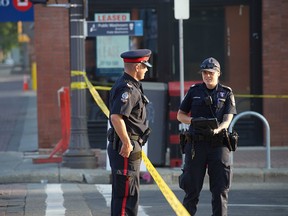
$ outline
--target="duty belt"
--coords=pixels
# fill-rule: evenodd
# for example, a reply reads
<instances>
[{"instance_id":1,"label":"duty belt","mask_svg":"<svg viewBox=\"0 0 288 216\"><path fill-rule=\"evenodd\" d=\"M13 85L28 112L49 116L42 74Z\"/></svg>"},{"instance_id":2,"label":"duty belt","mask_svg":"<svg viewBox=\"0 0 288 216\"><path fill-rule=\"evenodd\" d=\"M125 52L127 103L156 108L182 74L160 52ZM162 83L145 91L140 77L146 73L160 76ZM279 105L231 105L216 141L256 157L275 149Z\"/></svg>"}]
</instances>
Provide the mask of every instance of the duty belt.
<instances>
[{"instance_id":1,"label":"duty belt","mask_svg":"<svg viewBox=\"0 0 288 216\"><path fill-rule=\"evenodd\" d=\"M201 135L194 135L190 138L193 138L190 140L197 142L204 141L209 142L213 139L210 137L209 137Z\"/></svg>"},{"instance_id":2,"label":"duty belt","mask_svg":"<svg viewBox=\"0 0 288 216\"><path fill-rule=\"evenodd\" d=\"M134 141L138 141L142 146L143 141L142 138L138 135L132 135L128 133L130 139Z\"/></svg>"},{"instance_id":3,"label":"duty belt","mask_svg":"<svg viewBox=\"0 0 288 216\"><path fill-rule=\"evenodd\" d=\"M148 139L151 132L151 129L149 128L147 128L141 136L132 134L128 132L128 136L129 136L131 140L138 141L142 147L143 146L144 146Z\"/></svg>"}]
</instances>

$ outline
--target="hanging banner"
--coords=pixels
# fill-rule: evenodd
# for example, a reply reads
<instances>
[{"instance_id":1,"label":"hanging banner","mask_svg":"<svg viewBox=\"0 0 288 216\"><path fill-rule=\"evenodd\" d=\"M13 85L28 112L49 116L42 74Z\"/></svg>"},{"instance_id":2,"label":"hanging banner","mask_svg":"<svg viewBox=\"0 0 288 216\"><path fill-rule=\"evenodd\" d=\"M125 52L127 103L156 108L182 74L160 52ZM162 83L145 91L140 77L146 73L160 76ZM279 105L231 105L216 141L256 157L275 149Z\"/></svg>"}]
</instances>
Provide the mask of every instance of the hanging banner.
<instances>
[{"instance_id":1,"label":"hanging banner","mask_svg":"<svg viewBox=\"0 0 288 216\"><path fill-rule=\"evenodd\" d=\"M34 11L33 4L28 0L0 0L0 22L13 22L24 21L33 22L34 20Z\"/></svg>"}]
</instances>

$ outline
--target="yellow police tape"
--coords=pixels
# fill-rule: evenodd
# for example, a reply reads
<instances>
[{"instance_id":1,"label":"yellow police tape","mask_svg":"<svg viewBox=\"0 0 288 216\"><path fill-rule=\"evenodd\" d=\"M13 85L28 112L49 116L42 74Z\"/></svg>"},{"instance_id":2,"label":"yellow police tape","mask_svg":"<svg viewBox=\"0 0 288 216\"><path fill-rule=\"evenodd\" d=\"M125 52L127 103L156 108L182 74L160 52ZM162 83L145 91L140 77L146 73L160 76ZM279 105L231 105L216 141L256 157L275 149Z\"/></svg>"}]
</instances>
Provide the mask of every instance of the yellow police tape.
<instances>
[{"instance_id":1,"label":"yellow police tape","mask_svg":"<svg viewBox=\"0 0 288 216\"><path fill-rule=\"evenodd\" d=\"M172 208L175 212L177 216L187 216L191 215L188 212L169 187L163 179L159 174L149 159L144 152L143 150L142 153L142 157L144 164L158 186L164 196ZM93 97L95 101L104 113L108 119L109 117L109 111L105 104L98 93L90 82L86 75L86 73L81 71L71 71L71 75L73 76L82 75L84 78L88 88ZM80 88L84 87L83 83L79 84L73 82L73 86L71 83L71 88L74 89Z\"/></svg>"},{"instance_id":2,"label":"yellow police tape","mask_svg":"<svg viewBox=\"0 0 288 216\"><path fill-rule=\"evenodd\" d=\"M258 95L242 94L236 94L233 96L237 97L248 98L288 98L288 95Z\"/></svg>"},{"instance_id":3,"label":"yellow police tape","mask_svg":"<svg viewBox=\"0 0 288 216\"><path fill-rule=\"evenodd\" d=\"M151 175L161 191L164 196L172 208L178 216L188 216L190 215L186 209L171 190L163 179L159 174L146 155L142 150L142 158L147 169Z\"/></svg>"},{"instance_id":4,"label":"yellow police tape","mask_svg":"<svg viewBox=\"0 0 288 216\"><path fill-rule=\"evenodd\" d=\"M288 97L288 95L265 95L247 94L234 94L235 97L242 98L281 98L287 99ZM87 87L87 86L86 82L72 82L71 84L71 88L74 89L86 89ZM92 87L98 90L104 90L108 91L112 88L108 86L94 86ZM73 74L76 75L80 75L82 74L78 74L78 72Z\"/></svg>"},{"instance_id":5,"label":"yellow police tape","mask_svg":"<svg viewBox=\"0 0 288 216\"><path fill-rule=\"evenodd\" d=\"M87 87L87 86L86 82L72 82L70 86L71 86L71 89L86 89Z\"/></svg>"},{"instance_id":6,"label":"yellow police tape","mask_svg":"<svg viewBox=\"0 0 288 216\"><path fill-rule=\"evenodd\" d=\"M111 90L112 87L100 86L94 86L95 89L100 90L109 90L107 91Z\"/></svg>"},{"instance_id":7,"label":"yellow police tape","mask_svg":"<svg viewBox=\"0 0 288 216\"><path fill-rule=\"evenodd\" d=\"M95 89L87 77L85 72L79 71L71 71L71 76L77 76L81 75L83 76L89 90L94 99L100 108L107 117L109 117L109 111L104 102L97 91ZM79 84L75 83L71 83L71 89L76 89L74 88L80 87L78 88L84 87L83 82L79 82Z\"/></svg>"}]
</instances>

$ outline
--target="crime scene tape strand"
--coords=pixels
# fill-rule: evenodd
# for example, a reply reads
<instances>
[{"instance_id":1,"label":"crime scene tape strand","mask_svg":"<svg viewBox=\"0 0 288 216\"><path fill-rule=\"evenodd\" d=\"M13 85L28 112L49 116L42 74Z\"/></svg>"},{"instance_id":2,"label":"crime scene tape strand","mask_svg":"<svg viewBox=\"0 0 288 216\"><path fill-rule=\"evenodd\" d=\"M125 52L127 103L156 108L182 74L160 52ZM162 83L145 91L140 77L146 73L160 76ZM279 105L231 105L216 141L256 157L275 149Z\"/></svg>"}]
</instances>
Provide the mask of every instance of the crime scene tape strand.
<instances>
[{"instance_id":1,"label":"crime scene tape strand","mask_svg":"<svg viewBox=\"0 0 288 216\"><path fill-rule=\"evenodd\" d=\"M149 159L144 152L143 150L142 152L142 157L144 164L158 186L167 201L175 212L177 216L188 216L190 215L186 209L178 199L163 179L159 174ZM109 117L109 111L99 94L91 83L87 77L85 72L79 71L71 71L71 75L73 76L82 75L84 78L88 88L93 97L95 101L106 116L108 119ZM83 86L83 84L80 85ZM74 86L75 88L75 83ZM71 87L72 89L72 84Z\"/></svg>"},{"instance_id":2,"label":"crime scene tape strand","mask_svg":"<svg viewBox=\"0 0 288 216\"><path fill-rule=\"evenodd\" d=\"M91 83L86 75L86 73L81 71L71 71L71 74L72 76L81 75L84 77L85 81L90 92L96 102L105 115L109 118L109 111L106 105L102 99L99 94ZM71 88L73 87L71 84Z\"/></svg>"},{"instance_id":3,"label":"crime scene tape strand","mask_svg":"<svg viewBox=\"0 0 288 216\"><path fill-rule=\"evenodd\" d=\"M159 174L146 155L142 150L142 158L147 169L153 178L164 196L170 205L177 215L178 216L188 216L190 215L186 209L171 190L163 179Z\"/></svg>"},{"instance_id":4,"label":"crime scene tape strand","mask_svg":"<svg viewBox=\"0 0 288 216\"><path fill-rule=\"evenodd\" d=\"M236 94L233 96L241 98L286 98L287 100L288 96L288 95L259 95L243 94Z\"/></svg>"}]
</instances>

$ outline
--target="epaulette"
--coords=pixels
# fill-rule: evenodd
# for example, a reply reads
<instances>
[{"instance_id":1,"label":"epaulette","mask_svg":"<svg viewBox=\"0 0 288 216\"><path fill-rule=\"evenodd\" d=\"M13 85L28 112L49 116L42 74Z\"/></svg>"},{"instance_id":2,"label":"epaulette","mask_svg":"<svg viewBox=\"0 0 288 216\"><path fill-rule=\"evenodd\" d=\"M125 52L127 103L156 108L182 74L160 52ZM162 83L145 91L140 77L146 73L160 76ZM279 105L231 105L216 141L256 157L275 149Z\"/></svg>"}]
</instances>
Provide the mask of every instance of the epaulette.
<instances>
[{"instance_id":1,"label":"epaulette","mask_svg":"<svg viewBox=\"0 0 288 216\"><path fill-rule=\"evenodd\" d=\"M126 91L132 92L133 90L133 85L129 82L124 82L122 85L122 89L126 89Z\"/></svg>"},{"instance_id":2,"label":"epaulette","mask_svg":"<svg viewBox=\"0 0 288 216\"><path fill-rule=\"evenodd\" d=\"M132 88L133 88L133 85L128 82L126 84L127 87Z\"/></svg>"},{"instance_id":3,"label":"epaulette","mask_svg":"<svg viewBox=\"0 0 288 216\"><path fill-rule=\"evenodd\" d=\"M228 86L221 84L222 87L229 90L230 91L232 91L232 89Z\"/></svg>"},{"instance_id":4,"label":"epaulette","mask_svg":"<svg viewBox=\"0 0 288 216\"><path fill-rule=\"evenodd\" d=\"M123 80L125 81L120 84L121 88L125 88L132 89L133 87L133 86L129 81L125 80Z\"/></svg>"},{"instance_id":5,"label":"epaulette","mask_svg":"<svg viewBox=\"0 0 288 216\"><path fill-rule=\"evenodd\" d=\"M191 85L190 88L198 87L201 86L202 83L198 83Z\"/></svg>"},{"instance_id":6,"label":"epaulette","mask_svg":"<svg viewBox=\"0 0 288 216\"><path fill-rule=\"evenodd\" d=\"M118 83L117 90L120 91L127 91L131 92L133 90L133 86L129 83L127 82L123 82L119 84Z\"/></svg>"}]
</instances>

